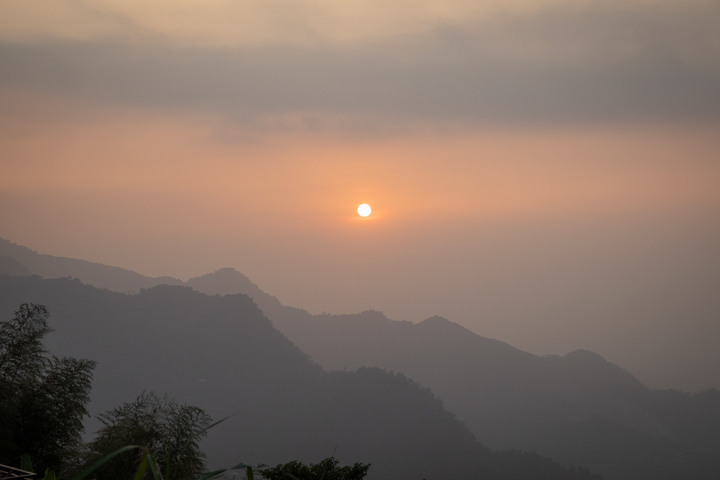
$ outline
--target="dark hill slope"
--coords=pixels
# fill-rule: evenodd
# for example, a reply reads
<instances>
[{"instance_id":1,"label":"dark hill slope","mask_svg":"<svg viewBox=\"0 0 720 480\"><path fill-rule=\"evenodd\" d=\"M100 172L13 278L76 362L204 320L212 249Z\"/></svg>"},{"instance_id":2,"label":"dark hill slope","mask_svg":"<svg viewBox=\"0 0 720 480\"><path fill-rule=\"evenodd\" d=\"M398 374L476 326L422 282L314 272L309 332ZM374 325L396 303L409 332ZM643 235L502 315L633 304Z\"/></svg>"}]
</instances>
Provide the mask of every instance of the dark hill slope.
<instances>
[{"instance_id":1,"label":"dark hill slope","mask_svg":"<svg viewBox=\"0 0 720 480\"><path fill-rule=\"evenodd\" d=\"M538 457L508 453L501 457L480 446L468 429L445 410L438 399L406 377L374 369L362 369L352 373L326 373L277 330L246 295L208 296L184 287L156 287L134 295L119 294L85 285L77 280L0 276L0 315L8 319L21 302L45 303L51 314L51 326L56 330L48 337L47 348L54 354L90 358L97 361L91 409L95 414L129 400L147 388L202 407L217 418L233 412L235 416L212 431L204 445L213 466L225 466L239 461L270 464L292 460L315 461L333 454L345 462L372 462L369 479L423 478L466 479L592 478L590 474L562 469L558 465ZM505 461L508 454L516 461Z\"/></svg>"},{"instance_id":2,"label":"dark hill slope","mask_svg":"<svg viewBox=\"0 0 720 480\"><path fill-rule=\"evenodd\" d=\"M205 293L248 293L276 327L323 366L330 369L355 368L366 365L402 372L431 389L443 399L447 407L465 421L480 440L493 448L511 448L538 451L567 463L590 465L611 479L698 478L720 478L715 452L720 451L720 400L717 390L695 395L678 392L649 391L628 373L590 352L579 351L562 357L539 357L520 351L502 342L482 337L438 316L416 325L388 320L380 312L366 312L358 315L314 316L303 310L284 306L275 298L261 290L242 274L232 269L224 269L189 281L185 283ZM115 285L115 269L97 266L103 272L102 285ZM161 283L162 279L139 276L141 281L127 289L137 291L144 285ZM14 263L6 265L14 272L31 271L14 257ZM22 248L0 240L0 256L12 253L6 246ZM24 249L40 264L49 259ZM94 281L89 276L77 275L85 281Z\"/></svg>"},{"instance_id":3,"label":"dark hill slope","mask_svg":"<svg viewBox=\"0 0 720 480\"><path fill-rule=\"evenodd\" d=\"M627 372L590 351L577 351L562 357L540 357L519 351L504 343L479 336L458 325L436 316L418 324L391 321L378 312L370 311L355 315L314 316L291 309L286 311L269 309L272 321L304 351L328 369L356 368L361 365L375 366L405 373L440 396L447 407L461 418L484 444L500 449L514 448L535 451L563 462L584 465L610 479L720 479L720 461L716 453L720 448L720 397L717 390L695 395L676 392L661 392L648 389Z\"/></svg>"},{"instance_id":4,"label":"dark hill slope","mask_svg":"<svg viewBox=\"0 0 720 480\"><path fill-rule=\"evenodd\" d=\"M272 296L247 286L244 275L224 269L222 275L212 274L186 282L196 288L209 292L221 287L245 288L276 326L324 367L330 369L353 369L362 366L374 366L404 373L439 395L449 410L465 421L480 441L492 448L536 451L566 463L585 465L611 479L703 479L720 478L720 462L716 454L720 449L720 393L714 390L701 394L653 391L643 385L629 373L592 352L580 350L564 356L541 357L520 351L505 343L483 337L441 317L434 317L417 324L389 320L381 312L371 311L353 315L312 315L300 309L284 307Z\"/></svg>"}]
</instances>

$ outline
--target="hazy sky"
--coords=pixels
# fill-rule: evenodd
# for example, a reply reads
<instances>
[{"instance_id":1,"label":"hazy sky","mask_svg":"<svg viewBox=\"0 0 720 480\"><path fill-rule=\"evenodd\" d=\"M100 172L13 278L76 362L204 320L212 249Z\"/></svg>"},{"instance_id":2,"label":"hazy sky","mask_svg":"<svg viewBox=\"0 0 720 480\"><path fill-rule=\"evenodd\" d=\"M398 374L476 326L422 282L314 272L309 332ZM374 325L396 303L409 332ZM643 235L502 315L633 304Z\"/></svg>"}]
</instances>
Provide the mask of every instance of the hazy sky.
<instances>
[{"instance_id":1,"label":"hazy sky","mask_svg":"<svg viewBox=\"0 0 720 480\"><path fill-rule=\"evenodd\" d=\"M692 0L526 0L522 1L322 0L131 1L127 0L0 0L0 236L43 253L118 265L150 275L170 275L185 279L226 266L235 267L284 303L317 312L347 313L374 308L395 319L417 321L436 314L535 353L564 353L579 348L593 349L654 385L690 388L720 385L720 112L720 2ZM373 205L374 215L362 220L354 211L363 201Z\"/></svg>"}]
</instances>

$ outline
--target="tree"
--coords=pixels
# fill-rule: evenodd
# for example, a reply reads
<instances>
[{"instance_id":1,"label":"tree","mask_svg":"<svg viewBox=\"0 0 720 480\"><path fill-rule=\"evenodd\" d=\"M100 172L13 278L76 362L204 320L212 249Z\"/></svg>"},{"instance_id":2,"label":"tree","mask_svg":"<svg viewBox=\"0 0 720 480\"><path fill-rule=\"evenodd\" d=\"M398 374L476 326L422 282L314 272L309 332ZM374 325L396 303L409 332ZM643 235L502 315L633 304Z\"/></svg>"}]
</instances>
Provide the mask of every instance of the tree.
<instances>
[{"instance_id":1,"label":"tree","mask_svg":"<svg viewBox=\"0 0 720 480\"><path fill-rule=\"evenodd\" d=\"M42 338L52 331L48 324L49 314L45 306L27 303L20 306L12 320L0 322L0 463L19 465L22 457L29 458L36 471L43 472L48 467L60 472L66 463L80 448L83 427L82 420L88 414L86 410L95 362L71 357L59 358L47 354L42 345Z\"/></svg>"},{"instance_id":2,"label":"tree","mask_svg":"<svg viewBox=\"0 0 720 480\"><path fill-rule=\"evenodd\" d=\"M115 457L97 470L96 477L102 480L124 480L134 477L143 456L150 452L162 471L164 478L174 480L197 479L204 470L205 458L199 447L199 441L204 437L212 419L199 407L179 404L165 396L161 397L152 392L143 392L137 399L100 415L99 419L104 424L96 438L89 446L88 462L92 462L128 445L137 445L143 448Z\"/></svg>"},{"instance_id":3,"label":"tree","mask_svg":"<svg viewBox=\"0 0 720 480\"><path fill-rule=\"evenodd\" d=\"M351 466L347 466L339 467L339 461L333 457L329 457L316 464L312 464L306 465L298 461L294 461L284 464L280 464L274 467L260 470L261 475L268 480L286 480L290 479L297 480L363 480L367 473L371 464L364 464L356 463Z\"/></svg>"}]
</instances>

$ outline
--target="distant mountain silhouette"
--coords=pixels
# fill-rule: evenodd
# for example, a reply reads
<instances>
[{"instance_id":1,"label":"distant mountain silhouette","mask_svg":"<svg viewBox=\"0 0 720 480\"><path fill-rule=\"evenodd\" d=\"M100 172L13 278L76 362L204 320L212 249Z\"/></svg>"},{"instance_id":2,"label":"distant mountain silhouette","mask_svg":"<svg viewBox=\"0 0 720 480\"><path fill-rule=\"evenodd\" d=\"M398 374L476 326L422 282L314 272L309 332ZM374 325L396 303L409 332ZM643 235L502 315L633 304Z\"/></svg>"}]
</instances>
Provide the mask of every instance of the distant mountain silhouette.
<instances>
[{"instance_id":1,"label":"distant mountain silhouette","mask_svg":"<svg viewBox=\"0 0 720 480\"><path fill-rule=\"evenodd\" d=\"M201 406L217 419L233 412L234 416L211 431L204 445L213 466L228 466L237 462L273 464L292 460L315 461L333 455L347 463L356 462L372 463L369 479L533 479L598 480L586 471L570 470L537 455L508 452L497 454L478 443L472 433L448 411L434 395L405 376L367 367L353 372L325 372L274 327L247 295L208 296L183 286L159 286L130 295L97 288L66 278L48 280L35 276L0 276L0 315L8 319L20 303L30 301L46 305L51 313L50 326L56 330L47 337L46 346L51 353L92 359L98 362L93 385L91 410L95 414L131 400L145 389L168 394L179 401Z\"/></svg>"},{"instance_id":2,"label":"distant mountain silhouette","mask_svg":"<svg viewBox=\"0 0 720 480\"><path fill-rule=\"evenodd\" d=\"M0 256L0 273L10 275L21 276L25 275L29 275L32 273L23 264L14 258L5 256Z\"/></svg>"},{"instance_id":3,"label":"distant mountain silhouette","mask_svg":"<svg viewBox=\"0 0 720 480\"><path fill-rule=\"evenodd\" d=\"M171 277L148 277L126 269L99 264L82 260L39 254L27 248L0 238L0 257L12 258L25 272L47 278L73 277L100 288L105 288L119 292L136 292L140 289L163 284L174 285L182 284L182 281ZM0 274L16 275L9 269L7 264L0 262Z\"/></svg>"},{"instance_id":4,"label":"distant mountain silhouette","mask_svg":"<svg viewBox=\"0 0 720 480\"><path fill-rule=\"evenodd\" d=\"M520 351L504 342L485 338L441 317L433 317L417 324L389 320L381 312L369 311L352 315L312 315L301 309L287 307L253 285L242 291L251 295L277 328L326 369L338 370L372 366L404 373L437 394L449 409L467 424L480 441L492 448L536 451L567 464L584 465L610 479L703 479L720 478L720 461L716 454L720 449L720 392L713 390L700 394L649 390L629 373L592 352L579 350L566 355L541 357ZM210 294L221 284L242 289L241 273L224 270L221 275L205 275L201 283L192 278L186 284Z\"/></svg>"},{"instance_id":5,"label":"distant mountain silhouette","mask_svg":"<svg viewBox=\"0 0 720 480\"><path fill-rule=\"evenodd\" d=\"M278 300L260 289L242 274L231 268L186 281L185 285L208 294L247 293L278 329L327 370L352 370L362 367L376 367L402 373L432 391L441 398L447 409L463 420L480 441L491 448L535 451L566 464L582 465L600 473L608 480L703 479L720 478L720 461L716 454L720 449L720 392L714 390L694 395L673 391L656 391L648 389L627 372L594 353L580 350L564 356L538 356L520 351L503 342L483 337L441 317L433 317L417 324L389 320L381 312L371 311L350 315L312 315L301 309L283 306ZM0 256L9 255L0 248Z\"/></svg>"}]
</instances>

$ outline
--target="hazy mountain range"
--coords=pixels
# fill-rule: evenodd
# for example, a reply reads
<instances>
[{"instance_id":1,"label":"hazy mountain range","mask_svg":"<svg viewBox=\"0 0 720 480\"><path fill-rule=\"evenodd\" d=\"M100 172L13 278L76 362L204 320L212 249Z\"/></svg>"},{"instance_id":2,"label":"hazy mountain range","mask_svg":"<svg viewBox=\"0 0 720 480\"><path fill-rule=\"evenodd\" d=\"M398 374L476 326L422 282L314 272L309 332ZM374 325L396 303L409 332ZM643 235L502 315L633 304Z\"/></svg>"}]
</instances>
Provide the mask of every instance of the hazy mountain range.
<instances>
[{"instance_id":1,"label":"hazy mountain range","mask_svg":"<svg viewBox=\"0 0 720 480\"><path fill-rule=\"evenodd\" d=\"M629 373L589 351L577 351L562 357L541 357L517 350L505 343L480 336L443 318L434 317L417 324L389 320L380 312L370 311L352 315L315 315L283 305L236 270L226 269L185 282L170 278L151 278L119 268L38 254L0 239L0 260L2 312L7 318L22 300L48 305L56 332L48 339L51 351L99 360L93 397L94 414L130 399L144 389L153 389L199 405L216 417L232 411L241 412L209 436L208 449L213 462L310 460L335 454L347 461L371 462L371 478L543 478L541 469L551 478L580 478L590 474L565 470L535 455L492 452L484 447L535 451L567 465L584 466L608 479L715 479L720 475L720 392L713 390L697 394L647 389ZM103 290L69 279L49 280L26 276L73 277Z\"/></svg>"}]
</instances>

